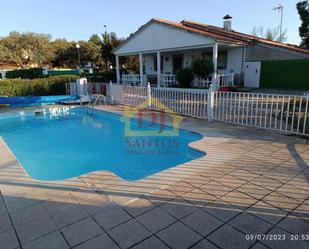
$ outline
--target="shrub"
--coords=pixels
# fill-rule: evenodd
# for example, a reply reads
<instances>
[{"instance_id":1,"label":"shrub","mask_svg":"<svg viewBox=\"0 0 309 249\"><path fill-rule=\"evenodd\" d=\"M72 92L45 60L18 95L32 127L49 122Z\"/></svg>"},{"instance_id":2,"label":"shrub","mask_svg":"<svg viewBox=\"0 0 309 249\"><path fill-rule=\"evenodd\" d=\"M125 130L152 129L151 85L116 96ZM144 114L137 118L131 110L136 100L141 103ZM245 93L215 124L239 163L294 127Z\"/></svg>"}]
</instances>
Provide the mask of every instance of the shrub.
<instances>
[{"instance_id":1,"label":"shrub","mask_svg":"<svg viewBox=\"0 0 309 249\"><path fill-rule=\"evenodd\" d=\"M205 78L214 72L214 66L211 60L206 58L197 58L192 61L191 67L193 74L200 78Z\"/></svg>"},{"instance_id":2,"label":"shrub","mask_svg":"<svg viewBox=\"0 0 309 249\"><path fill-rule=\"evenodd\" d=\"M33 68L29 69L21 69L9 71L6 74L6 78L10 78L11 79L15 78L28 79L34 79L38 78L43 77L43 73L42 68Z\"/></svg>"},{"instance_id":3,"label":"shrub","mask_svg":"<svg viewBox=\"0 0 309 249\"><path fill-rule=\"evenodd\" d=\"M80 77L77 76L51 76L49 77L30 80L14 79L10 79L0 80L0 95L7 96L20 96L35 95L39 96L44 95L63 95L66 93L65 88L65 83L71 82L75 82L76 79Z\"/></svg>"},{"instance_id":4,"label":"shrub","mask_svg":"<svg viewBox=\"0 0 309 249\"><path fill-rule=\"evenodd\" d=\"M193 74L191 69L189 68L185 68L178 70L176 74L176 78L178 82L180 87L185 88L189 88L193 79Z\"/></svg>"}]
</instances>

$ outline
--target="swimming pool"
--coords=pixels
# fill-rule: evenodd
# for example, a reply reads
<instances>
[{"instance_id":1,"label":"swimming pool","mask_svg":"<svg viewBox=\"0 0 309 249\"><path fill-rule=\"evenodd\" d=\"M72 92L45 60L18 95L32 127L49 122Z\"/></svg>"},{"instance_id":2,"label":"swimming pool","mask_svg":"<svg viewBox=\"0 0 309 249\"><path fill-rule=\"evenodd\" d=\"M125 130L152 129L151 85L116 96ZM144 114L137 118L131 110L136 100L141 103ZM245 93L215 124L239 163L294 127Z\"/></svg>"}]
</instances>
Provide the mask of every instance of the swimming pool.
<instances>
[{"instance_id":1,"label":"swimming pool","mask_svg":"<svg viewBox=\"0 0 309 249\"><path fill-rule=\"evenodd\" d=\"M185 130L179 130L179 136L153 136L125 137L124 126L121 115L82 107L78 108L68 108L57 111L48 108L36 116L33 111L19 112L12 112L0 115L0 135L23 166L25 170L32 178L40 180L62 180L82 175L90 172L102 170L109 170L125 180L138 180L174 166L202 157L205 154L189 147L188 143L201 139L201 135ZM138 121L133 119L132 126L136 130L158 129L157 124L147 125L140 127Z\"/></svg>"}]
</instances>

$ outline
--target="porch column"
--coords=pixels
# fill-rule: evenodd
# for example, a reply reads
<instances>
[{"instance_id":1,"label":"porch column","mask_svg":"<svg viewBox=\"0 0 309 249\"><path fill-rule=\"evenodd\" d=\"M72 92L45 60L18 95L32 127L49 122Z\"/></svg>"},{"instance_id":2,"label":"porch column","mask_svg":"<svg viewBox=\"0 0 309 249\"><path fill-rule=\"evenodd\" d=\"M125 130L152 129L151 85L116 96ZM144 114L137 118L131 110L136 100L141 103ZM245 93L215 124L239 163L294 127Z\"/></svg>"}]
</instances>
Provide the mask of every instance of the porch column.
<instances>
[{"instance_id":1,"label":"porch column","mask_svg":"<svg viewBox=\"0 0 309 249\"><path fill-rule=\"evenodd\" d=\"M214 72L212 78L212 83L215 88L219 87L217 85L217 68L218 52L218 43L215 43L213 47L213 60Z\"/></svg>"},{"instance_id":2,"label":"porch column","mask_svg":"<svg viewBox=\"0 0 309 249\"><path fill-rule=\"evenodd\" d=\"M140 85L142 85L146 82L143 82L143 58L142 53L139 53L139 65L140 79Z\"/></svg>"},{"instance_id":3,"label":"porch column","mask_svg":"<svg viewBox=\"0 0 309 249\"><path fill-rule=\"evenodd\" d=\"M116 55L116 74L117 84L120 84L120 74L119 61L119 57L120 56Z\"/></svg>"},{"instance_id":4,"label":"porch column","mask_svg":"<svg viewBox=\"0 0 309 249\"><path fill-rule=\"evenodd\" d=\"M161 58L160 51L157 51L157 88L160 88L161 78Z\"/></svg>"}]
</instances>

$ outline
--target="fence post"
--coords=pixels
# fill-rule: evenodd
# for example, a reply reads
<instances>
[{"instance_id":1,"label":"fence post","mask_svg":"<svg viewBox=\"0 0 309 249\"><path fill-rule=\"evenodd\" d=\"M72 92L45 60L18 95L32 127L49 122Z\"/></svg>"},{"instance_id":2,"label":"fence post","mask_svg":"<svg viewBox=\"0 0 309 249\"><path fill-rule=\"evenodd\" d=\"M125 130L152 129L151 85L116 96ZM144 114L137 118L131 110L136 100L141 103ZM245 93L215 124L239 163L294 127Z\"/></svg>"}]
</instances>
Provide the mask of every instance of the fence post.
<instances>
[{"instance_id":1,"label":"fence post","mask_svg":"<svg viewBox=\"0 0 309 249\"><path fill-rule=\"evenodd\" d=\"M151 89L150 82L148 82L147 85L147 93L148 107L151 107Z\"/></svg>"},{"instance_id":2,"label":"fence post","mask_svg":"<svg viewBox=\"0 0 309 249\"><path fill-rule=\"evenodd\" d=\"M209 90L208 90L207 107L207 115L208 121L212 121L213 117L214 107L214 88L213 84L210 84Z\"/></svg>"},{"instance_id":3,"label":"fence post","mask_svg":"<svg viewBox=\"0 0 309 249\"><path fill-rule=\"evenodd\" d=\"M109 92L111 100L111 104L113 104L114 96L113 97L112 85L112 81L110 81L109 86ZM107 96L107 93L106 94Z\"/></svg>"}]
</instances>

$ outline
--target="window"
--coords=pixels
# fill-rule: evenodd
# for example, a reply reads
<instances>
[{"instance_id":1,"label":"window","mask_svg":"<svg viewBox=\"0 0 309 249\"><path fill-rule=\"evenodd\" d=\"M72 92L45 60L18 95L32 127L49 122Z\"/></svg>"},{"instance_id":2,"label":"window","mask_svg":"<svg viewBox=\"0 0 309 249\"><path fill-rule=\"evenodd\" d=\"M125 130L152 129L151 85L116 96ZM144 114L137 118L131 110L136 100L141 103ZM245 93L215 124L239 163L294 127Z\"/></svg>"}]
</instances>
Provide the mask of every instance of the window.
<instances>
[{"instance_id":1,"label":"window","mask_svg":"<svg viewBox=\"0 0 309 249\"><path fill-rule=\"evenodd\" d=\"M217 69L222 70L226 70L227 68L227 51L220 51L222 52L218 52ZM206 52L208 53L203 53L202 56L203 58L207 58L211 60L212 60L212 52Z\"/></svg>"},{"instance_id":2,"label":"window","mask_svg":"<svg viewBox=\"0 0 309 249\"><path fill-rule=\"evenodd\" d=\"M227 51L222 51L224 52L219 52L218 55L217 69L222 70L226 70L227 68Z\"/></svg>"},{"instance_id":3,"label":"window","mask_svg":"<svg viewBox=\"0 0 309 249\"><path fill-rule=\"evenodd\" d=\"M154 68L153 66L155 73L157 70L157 56L155 56L157 55L153 56L153 62ZM161 73L163 70L163 65L164 63L163 56L161 56L161 64L160 62L161 69Z\"/></svg>"}]
</instances>

